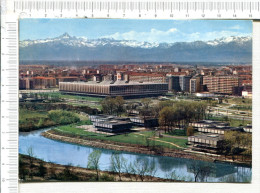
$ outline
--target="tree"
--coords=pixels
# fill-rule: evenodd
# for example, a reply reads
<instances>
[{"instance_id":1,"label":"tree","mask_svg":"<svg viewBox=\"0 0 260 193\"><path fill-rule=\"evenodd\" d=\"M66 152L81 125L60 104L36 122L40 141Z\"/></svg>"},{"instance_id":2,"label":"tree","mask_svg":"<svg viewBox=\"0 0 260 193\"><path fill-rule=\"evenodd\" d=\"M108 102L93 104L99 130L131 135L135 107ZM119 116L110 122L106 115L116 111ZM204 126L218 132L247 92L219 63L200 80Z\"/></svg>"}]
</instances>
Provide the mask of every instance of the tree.
<instances>
[{"instance_id":1,"label":"tree","mask_svg":"<svg viewBox=\"0 0 260 193\"><path fill-rule=\"evenodd\" d=\"M154 176L156 172L156 168L154 160L150 161L146 159L136 159L134 165L133 165L135 172L135 174L139 175L140 178L142 182L143 180L144 182L145 176L150 175L150 177L153 177Z\"/></svg>"},{"instance_id":2,"label":"tree","mask_svg":"<svg viewBox=\"0 0 260 193\"><path fill-rule=\"evenodd\" d=\"M230 152L231 155L233 160L235 160L235 159L236 154L238 158L239 155L242 155L242 159L244 159L244 156L251 158L252 150L252 135L247 133L243 133L235 131L227 131L226 133L225 131L224 137L225 143L229 144Z\"/></svg>"},{"instance_id":3,"label":"tree","mask_svg":"<svg viewBox=\"0 0 260 193\"><path fill-rule=\"evenodd\" d=\"M145 120L147 119L145 118L152 116L152 111L153 113L151 105L152 100L149 98L145 98L141 100L142 106L139 111L140 116Z\"/></svg>"},{"instance_id":4,"label":"tree","mask_svg":"<svg viewBox=\"0 0 260 193\"><path fill-rule=\"evenodd\" d=\"M30 167L29 171L29 175L31 178L32 180L33 176L33 170L32 169L34 165L33 163L34 161L34 155L35 157L32 146L30 146L29 148L28 146L27 153L29 157L29 169Z\"/></svg>"},{"instance_id":5,"label":"tree","mask_svg":"<svg viewBox=\"0 0 260 193\"><path fill-rule=\"evenodd\" d=\"M200 182L206 181L208 176L213 172L213 166L211 164L207 164L200 161L193 161L188 165L188 169L194 174L194 180L195 182L202 181Z\"/></svg>"},{"instance_id":6,"label":"tree","mask_svg":"<svg viewBox=\"0 0 260 193\"><path fill-rule=\"evenodd\" d=\"M165 133L167 130L168 132L178 125L179 128L183 127L187 127L190 122L195 120L199 120L205 117L207 105L205 103L199 102L187 102L179 101L181 102L176 102L171 105L167 105L162 108L159 113L159 123L160 127L165 129Z\"/></svg>"},{"instance_id":7,"label":"tree","mask_svg":"<svg viewBox=\"0 0 260 193\"><path fill-rule=\"evenodd\" d=\"M106 97L105 99L101 101L101 104L103 112L106 114L112 115L115 111L115 99L111 97Z\"/></svg>"},{"instance_id":8,"label":"tree","mask_svg":"<svg viewBox=\"0 0 260 193\"><path fill-rule=\"evenodd\" d=\"M118 96L115 98L111 97L107 97L103 100L101 102L102 109L105 114L121 116L121 114L125 112L125 108L124 107L125 101L122 96Z\"/></svg>"},{"instance_id":9,"label":"tree","mask_svg":"<svg viewBox=\"0 0 260 193\"><path fill-rule=\"evenodd\" d=\"M39 176L44 178L47 172L47 168L44 166L43 162L41 162L39 168Z\"/></svg>"},{"instance_id":10,"label":"tree","mask_svg":"<svg viewBox=\"0 0 260 193\"><path fill-rule=\"evenodd\" d=\"M19 156L19 177L24 180L26 180L26 174L27 176L29 172L26 168L26 166L25 162L24 162L22 157L21 156L20 154Z\"/></svg>"},{"instance_id":11,"label":"tree","mask_svg":"<svg viewBox=\"0 0 260 193\"><path fill-rule=\"evenodd\" d=\"M192 126L188 126L186 130L186 135L189 136L193 136L194 134L194 128Z\"/></svg>"},{"instance_id":12,"label":"tree","mask_svg":"<svg viewBox=\"0 0 260 193\"><path fill-rule=\"evenodd\" d=\"M124 168L125 164L126 161L124 157L118 153L113 153L111 156L111 167L112 171L117 172L119 176L119 180L121 181L121 174Z\"/></svg>"},{"instance_id":13,"label":"tree","mask_svg":"<svg viewBox=\"0 0 260 193\"><path fill-rule=\"evenodd\" d=\"M221 140L220 142L219 140L217 152L219 154L223 154L225 157L226 160L226 156L230 154L231 150L231 145L228 141L224 140Z\"/></svg>"},{"instance_id":14,"label":"tree","mask_svg":"<svg viewBox=\"0 0 260 193\"><path fill-rule=\"evenodd\" d=\"M33 159L34 156L34 152L32 146L31 146L27 148L27 153L29 157L30 168L34 167L33 166L34 157Z\"/></svg>"},{"instance_id":15,"label":"tree","mask_svg":"<svg viewBox=\"0 0 260 193\"><path fill-rule=\"evenodd\" d=\"M125 108L124 107L125 101L122 96L117 96L115 99L115 107L117 116L121 116L121 114L125 112Z\"/></svg>"},{"instance_id":16,"label":"tree","mask_svg":"<svg viewBox=\"0 0 260 193\"><path fill-rule=\"evenodd\" d=\"M94 150L93 152L89 154L88 159L87 168L92 169L94 169L96 172L96 180L99 181L99 162L101 155L101 151L99 150Z\"/></svg>"}]
</instances>

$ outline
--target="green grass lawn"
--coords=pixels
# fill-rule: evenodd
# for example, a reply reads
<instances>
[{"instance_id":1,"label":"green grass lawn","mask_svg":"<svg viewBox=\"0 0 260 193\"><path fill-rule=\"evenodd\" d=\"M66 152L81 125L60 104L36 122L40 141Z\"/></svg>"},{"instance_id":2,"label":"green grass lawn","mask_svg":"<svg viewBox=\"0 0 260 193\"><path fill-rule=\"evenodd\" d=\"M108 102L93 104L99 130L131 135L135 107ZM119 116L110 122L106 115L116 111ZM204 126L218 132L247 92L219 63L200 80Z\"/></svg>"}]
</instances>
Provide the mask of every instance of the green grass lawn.
<instances>
[{"instance_id":1,"label":"green grass lawn","mask_svg":"<svg viewBox=\"0 0 260 193\"><path fill-rule=\"evenodd\" d=\"M63 94L59 92L51 92L49 93L45 93L48 94L51 98L51 96L56 97L58 97L62 99L69 99L82 100L93 101L98 102L103 100L103 98L97 97L84 96L76 95Z\"/></svg>"},{"instance_id":2,"label":"green grass lawn","mask_svg":"<svg viewBox=\"0 0 260 193\"><path fill-rule=\"evenodd\" d=\"M109 141L125 143L142 145L146 146L147 142L146 137L150 137L153 136L152 131L144 132L138 132L111 136L97 133L85 131L83 129L77 128L73 125L68 125L70 126L60 126L53 130L55 130L59 132L62 132L74 135L78 135L93 139L105 140ZM157 138L157 139L162 141L171 142L178 145L182 147L186 147L186 144L187 140L185 139L179 139L163 137L164 138ZM178 149L177 147L171 144L157 141L155 141L155 145L170 148ZM150 139L150 144L152 144L152 142Z\"/></svg>"},{"instance_id":3,"label":"green grass lawn","mask_svg":"<svg viewBox=\"0 0 260 193\"><path fill-rule=\"evenodd\" d=\"M173 130L173 131L169 133L165 133L165 135L176 136L186 136L186 131L184 130L180 130L177 129Z\"/></svg>"},{"instance_id":4,"label":"green grass lawn","mask_svg":"<svg viewBox=\"0 0 260 193\"><path fill-rule=\"evenodd\" d=\"M229 107L231 109L237 110L248 111L252 111L252 104L250 105L237 105Z\"/></svg>"},{"instance_id":5,"label":"green grass lawn","mask_svg":"<svg viewBox=\"0 0 260 193\"><path fill-rule=\"evenodd\" d=\"M19 121L23 122L29 119L34 119L47 118L47 112L45 111L32 111L25 109L21 109L20 107L19 112Z\"/></svg>"},{"instance_id":6,"label":"green grass lawn","mask_svg":"<svg viewBox=\"0 0 260 193\"><path fill-rule=\"evenodd\" d=\"M20 106L19 109L19 131L31 131L37 129L63 124L53 120L48 116L49 112L50 111L36 110L29 110ZM80 121L76 124L86 124L90 122L88 117L87 116L76 113L75 114L79 117ZM70 117L67 121L67 122L72 123L71 119ZM64 114L63 117L65 116ZM64 123L67 124L69 123Z\"/></svg>"},{"instance_id":7,"label":"green grass lawn","mask_svg":"<svg viewBox=\"0 0 260 193\"><path fill-rule=\"evenodd\" d=\"M92 108L101 109L102 108L101 105L97 104L89 104L75 103L67 103L68 105L77 106L75 107L80 107L84 106Z\"/></svg>"}]
</instances>

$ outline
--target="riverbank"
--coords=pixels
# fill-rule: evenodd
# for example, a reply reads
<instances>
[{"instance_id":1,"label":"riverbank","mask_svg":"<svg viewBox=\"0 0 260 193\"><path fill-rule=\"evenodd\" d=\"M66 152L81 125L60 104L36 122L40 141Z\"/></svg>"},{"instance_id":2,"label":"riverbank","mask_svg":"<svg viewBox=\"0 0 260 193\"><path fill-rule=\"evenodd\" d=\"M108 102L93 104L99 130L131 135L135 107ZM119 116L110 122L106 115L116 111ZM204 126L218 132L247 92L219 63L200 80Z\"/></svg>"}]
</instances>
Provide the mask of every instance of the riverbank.
<instances>
[{"instance_id":1,"label":"riverbank","mask_svg":"<svg viewBox=\"0 0 260 193\"><path fill-rule=\"evenodd\" d=\"M47 138L51 139L65 142L78 144L81 145L94 147L119 151L123 151L137 153L152 155L166 156L170 157L174 157L190 159L206 161L212 162L216 160L214 159L216 158L203 155L202 154L198 155L192 153L184 152L183 150L166 148L158 147L157 146L153 147L149 147L141 145L133 144L121 143L117 142L100 140L96 139L86 138L88 137L79 136L75 137L75 136L68 133L63 133L56 130L49 130L47 131L42 133L41 135Z\"/></svg>"},{"instance_id":2,"label":"riverbank","mask_svg":"<svg viewBox=\"0 0 260 193\"><path fill-rule=\"evenodd\" d=\"M213 154L208 154L200 152L191 151L184 149L176 149L168 148L157 146L152 146L148 147L143 145L136 144L132 144L117 142L106 140L101 140L97 139L89 138L85 136L77 136L67 133L61 132L57 130L49 130L40 134L47 138L60 141L77 144L81 145L94 147L106 149L136 153L151 155L166 156L171 157L182 158L212 162L220 162L234 164L242 165L250 167L252 163L249 161L243 161L245 162L234 160L228 157L220 156Z\"/></svg>"},{"instance_id":3,"label":"riverbank","mask_svg":"<svg viewBox=\"0 0 260 193\"><path fill-rule=\"evenodd\" d=\"M36 182L43 181L41 182L48 181L83 181L87 182L92 181L97 181L96 176L96 171L89 169L67 165L62 165L49 162L46 162L42 160L25 155L19 154L19 177L21 182ZM160 178L151 176L141 176L136 174L132 174L122 173L121 175L121 180L120 180L118 173L105 171L99 171L100 178L99 181L111 181L115 182L117 181L122 181L127 182L133 181L160 182L177 182L177 180L165 179Z\"/></svg>"}]
</instances>

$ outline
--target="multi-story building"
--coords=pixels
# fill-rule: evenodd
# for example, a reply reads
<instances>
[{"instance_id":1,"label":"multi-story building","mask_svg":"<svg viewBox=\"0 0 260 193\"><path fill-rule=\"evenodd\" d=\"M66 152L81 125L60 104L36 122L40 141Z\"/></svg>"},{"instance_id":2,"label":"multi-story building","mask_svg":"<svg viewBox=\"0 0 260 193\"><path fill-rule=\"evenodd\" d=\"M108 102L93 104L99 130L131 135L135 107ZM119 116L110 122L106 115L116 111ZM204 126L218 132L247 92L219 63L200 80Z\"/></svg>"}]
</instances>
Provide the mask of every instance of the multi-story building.
<instances>
[{"instance_id":1,"label":"multi-story building","mask_svg":"<svg viewBox=\"0 0 260 193\"><path fill-rule=\"evenodd\" d=\"M130 72L132 73L128 73L128 79L129 81L142 82L151 82L164 83L166 82L165 78L166 79L164 74L154 73L142 73Z\"/></svg>"},{"instance_id":2,"label":"multi-story building","mask_svg":"<svg viewBox=\"0 0 260 193\"><path fill-rule=\"evenodd\" d=\"M168 75L166 79L166 82L168 82L169 90L173 90L177 92L183 91L184 92L189 92L190 88L190 82L191 76L184 76L186 75L176 76Z\"/></svg>"},{"instance_id":3,"label":"multi-story building","mask_svg":"<svg viewBox=\"0 0 260 193\"><path fill-rule=\"evenodd\" d=\"M20 78L19 81L19 89L33 89L33 80L30 78Z\"/></svg>"},{"instance_id":4,"label":"multi-story building","mask_svg":"<svg viewBox=\"0 0 260 193\"><path fill-rule=\"evenodd\" d=\"M134 96L139 96L158 95L165 94L168 90L168 84L166 83L143 82L120 81L104 81L100 82L91 81L87 82L60 82L59 85L59 89L61 92L72 93L82 94L86 95L103 96L123 96L127 97Z\"/></svg>"},{"instance_id":5,"label":"multi-story building","mask_svg":"<svg viewBox=\"0 0 260 193\"><path fill-rule=\"evenodd\" d=\"M179 76L179 81L181 89L181 91L188 92L189 92L190 88L190 82L191 76Z\"/></svg>"},{"instance_id":6,"label":"multi-story building","mask_svg":"<svg viewBox=\"0 0 260 193\"><path fill-rule=\"evenodd\" d=\"M232 94L233 90L234 92L234 87L238 87L241 85L240 80L238 76L204 76L203 79L203 84L206 85L209 92L214 93Z\"/></svg>"},{"instance_id":7,"label":"multi-story building","mask_svg":"<svg viewBox=\"0 0 260 193\"><path fill-rule=\"evenodd\" d=\"M190 92L193 93L200 92L201 90L202 81L202 77L196 76L198 77L194 77L190 79Z\"/></svg>"},{"instance_id":8,"label":"multi-story building","mask_svg":"<svg viewBox=\"0 0 260 193\"><path fill-rule=\"evenodd\" d=\"M21 78L19 81L19 89L42 89L54 87L56 86L56 79L52 77L31 77L33 78L27 77L29 78Z\"/></svg>"},{"instance_id":9,"label":"multi-story building","mask_svg":"<svg viewBox=\"0 0 260 193\"><path fill-rule=\"evenodd\" d=\"M79 77L75 76L71 77L73 76L68 76L66 77L56 77L56 85L59 85L59 82L70 82L79 81Z\"/></svg>"},{"instance_id":10,"label":"multi-story building","mask_svg":"<svg viewBox=\"0 0 260 193\"><path fill-rule=\"evenodd\" d=\"M42 89L54 87L56 86L56 79L52 77L33 77L33 88L36 89Z\"/></svg>"}]
</instances>

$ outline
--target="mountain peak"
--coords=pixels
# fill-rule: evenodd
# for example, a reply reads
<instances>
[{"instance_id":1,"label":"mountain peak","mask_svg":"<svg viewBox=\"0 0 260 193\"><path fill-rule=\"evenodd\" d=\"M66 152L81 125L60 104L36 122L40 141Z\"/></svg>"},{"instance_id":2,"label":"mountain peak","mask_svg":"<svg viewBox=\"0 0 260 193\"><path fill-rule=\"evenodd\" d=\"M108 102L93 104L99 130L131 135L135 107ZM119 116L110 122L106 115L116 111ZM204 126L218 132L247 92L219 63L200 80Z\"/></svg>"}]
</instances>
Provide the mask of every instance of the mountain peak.
<instances>
[{"instance_id":1,"label":"mountain peak","mask_svg":"<svg viewBox=\"0 0 260 193\"><path fill-rule=\"evenodd\" d=\"M71 38L71 36L66 32L60 36L58 37L61 38Z\"/></svg>"}]
</instances>

